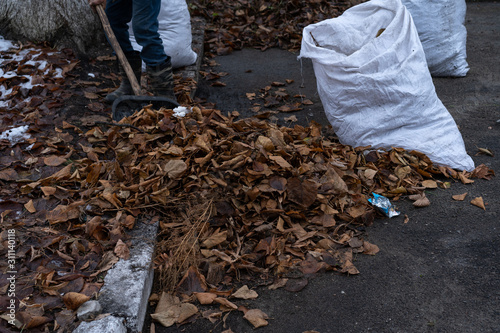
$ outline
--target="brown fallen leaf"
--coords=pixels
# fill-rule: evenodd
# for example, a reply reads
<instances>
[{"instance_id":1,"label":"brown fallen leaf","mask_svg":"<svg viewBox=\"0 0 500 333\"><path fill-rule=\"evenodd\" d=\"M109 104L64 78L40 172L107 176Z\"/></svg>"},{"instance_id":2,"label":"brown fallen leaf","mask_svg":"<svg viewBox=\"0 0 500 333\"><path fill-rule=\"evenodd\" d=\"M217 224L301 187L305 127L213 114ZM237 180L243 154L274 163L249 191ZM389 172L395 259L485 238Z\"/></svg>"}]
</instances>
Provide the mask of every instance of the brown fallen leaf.
<instances>
[{"instance_id":1,"label":"brown fallen leaf","mask_svg":"<svg viewBox=\"0 0 500 333\"><path fill-rule=\"evenodd\" d=\"M420 207L426 207L430 205L430 201L429 200L425 195L426 194L421 194L419 198L417 198L415 202L412 204L416 207L422 208Z\"/></svg>"},{"instance_id":2,"label":"brown fallen leaf","mask_svg":"<svg viewBox=\"0 0 500 333\"><path fill-rule=\"evenodd\" d=\"M120 239L119 239L116 244L115 249L114 247L114 252L118 257L122 259L127 260L130 258L130 251L127 245Z\"/></svg>"},{"instance_id":3,"label":"brown fallen leaf","mask_svg":"<svg viewBox=\"0 0 500 333\"><path fill-rule=\"evenodd\" d=\"M212 86L217 87L225 87L226 85L227 84L221 81L218 80L214 82L210 85Z\"/></svg>"},{"instance_id":4,"label":"brown fallen leaf","mask_svg":"<svg viewBox=\"0 0 500 333\"><path fill-rule=\"evenodd\" d=\"M281 156L270 155L269 158L271 160L278 164L278 165L284 169L290 169L293 167Z\"/></svg>"},{"instance_id":5,"label":"brown fallen leaf","mask_svg":"<svg viewBox=\"0 0 500 333\"><path fill-rule=\"evenodd\" d=\"M101 260L96 268L95 272L90 275L92 276L96 276L102 272L106 271L110 269L119 261L118 257L114 255L113 251L109 251L105 252L101 259Z\"/></svg>"},{"instance_id":6,"label":"brown fallen leaf","mask_svg":"<svg viewBox=\"0 0 500 333\"><path fill-rule=\"evenodd\" d=\"M169 327L177 323L181 323L197 313L198 313L198 309L195 305L188 303L181 303L178 297L172 295L165 292L163 292L156 308L155 313L151 314L151 317L165 327Z\"/></svg>"},{"instance_id":7,"label":"brown fallen leaf","mask_svg":"<svg viewBox=\"0 0 500 333\"><path fill-rule=\"evenodd\" d=\"M27 202L24 206L28 212L33 213L35 213L37 211L34 205L33 200L29 200L31 201Z\"/></svg>"},{"instance_id":8,"label":"brown fallen leaf","mask_svg":"<svg viewBox=\"0 0 500 333\"><path fill-rule=\"evenodd\" d=\"M470 201L471 204L483 209L484 210L486 210L486 208L482 197L477 197Z\"/></svg>"},{"instance_id":9,"label":"brown fallen leaf","mask_svg":"<svg viewBox=\"0 0 500 333\"><path fill-rule=\"evenodd\" d=\"M485 165L483 164L482 164L478 166L473 170L472 175L474 177L489 180L491 180L494 175L495 175L494 171Z\"/></svg>"},{"instance_id":10,"label":"brown fallen leaf","mask_svg":"<svg viewBox=\"0 0 500 333\"><path fill-rule=\"evenodd\" d=\"M227 230L225 230L221 232L219 230L221 229L217 229L212 235L202 242L202 246L209 249L223 242L227 239Z\"/></svg>"},{"instance_id":11,"label":"brown fallen leaf","mask_svg":"<svg viewBox=\"0 0 500 333\"><path fill-rule=\"evenodd\" d=\"M95 93L86 91L85 90L84 95L85 97L89 99L98 99L100 96Z\"/></svg>"},{"instance_id":12,"label":"brown fallen leaf","mask_svg":"<svg viewBox=\"0 0 500 333\"><path fill-rule=\"evenodd\" d=\"M494 155L494 154L490 149L484 148L479 148L478 146L479 153L477 154L483 154L493 157Z\"/></svg>"},{"instance_id":13,"label":"brown fallen leaf","mask_svg":"<svg viewBox=\"0 0 500 333\"><path fill-rule=\"evenodd\" d=\"M272 140L265 136L261 136L263 135L259 136L255 142L256 147L265 149L267 151L273 151L275 148L273 143Z\"/></svg>"},{"instance_id":14,"label":"brown fallen leaf","mask_svg":"<svg viewBox=\"0 0 500 333\"><path fill-rule=\"evenodd\" d=\"M457 201L461 201L465 200L466 195L467 197L467 192L464 192L466 193L455 195L453 195L452 198Z\"/></svg>"},{"instance_id":15,"label":"brown fallen leaf","mask_svg":"<svg viewBox=\"0 0 500 333\"><path fill-rule=\"evenodd\" d=\"M177 291L190 295L196 292L204 292L208 289L206 284L205 277L200 273L196 267L190 266L177 286Z\"/></svg>"},{"instance_id":16,"label":"brown fallen leaf","mask_svg":"<svg viewBox=\"0 0 500 333\"><path fill-rule=\"evenodd\" d=\"M187 164L184 161L180 160L169 160L165 166L164 170L170 178L174 179L177 178L182 175L187 168Z\"/></svg>"},{"instance_id":17,"label":"brown fallen leaf","mask_svg":"<svg viewBox=\"0 0 500 333\"><path fill-rule=\"evenodd\" d=\"M244 299L254 299L258 297L258 293L253 290L250 290L247 285L245 285L239 289L234 293L230 296L237 298Z\"/></svg>"},{"instance_id":18,"label":"brown fallen leaf","mask_svg":"<svg viewBox=\"0 0 500 333\"><path fill-rule=\"evenodd\" d=\"M243 318L250 322L254 327L255 328L263 327L268 325L268 323L267 319L269 319L269 318L266 313L259 309L249 309L251 310L247 310Z\"/></svg>"},{"instance_id":19,"label":"brown fallen leaf","mask_svg":"<svg viewBox=\"0 0 500 333\"><path fill-rule=\"evenodd\" d=\"M313 204L316 200L317 192L317 187L315 183L309 180L303 181L296 177L288 179L287 192L289 200L294 202L304 207L308 207Z\"/></svg>"},{"instance_id":20,"label":"brown fallen leaf","mask_svg":"<svg viewBox=\"0 0 500 333\"><path fill-rule=\"evenodd\" d=\"M66 162L66 158L54 155L50 156L48 156L44 158L44 161L45 165L50 166L58 166Z\"/></svg>"},{"instance_id":21,"label":"brown fallen leaf","mask_svg":"<svg viewBox=\"0 0 500 333\"><path fill-rule=\"evenodd\" d=\"M364 251L363 252L364 254L373 255L377 254L380 251L378 246L370 243L367 241L363 241L363 247Z\"/></svg>"},{"instance_id":22,"label":"brown fallen leaf","mask_svg":"<svg viewBox=\"0 0 500 333\"><path fill-rule=\"evenodd\" d=\"M288 279L286 278L280 278L272 284L268 286L268 289L271 290L275 290L286 286Z\"/></svg>"},{"instance_id":23,"label":"brown fallen leaf","mask_svg":"<svg viewBox=\"0 0 500 333\"><path fill-rule=\"evenodd\" d=\"M182 303L180 307L179 314L179 315L177 319L177 323L181 324L182 323L197 313L198 313L198 309L194 304L188 303Z\"/></svg>"},{"instance_id":24,"label":"brown fallen leaf","mask_svg":"<svg viewBox=\"0 0 500 333\"><path fill-rule=\"evenodd\" d=\"M214 299L214 302L219 303L221 306L221 310L224 311L229 311L238 309L238 306L225 298L221 297L218 297Z\"/></svg>"},{"instance_id":25,"label":"brown fallen leaf","mask_svg":"<svg viewBox=\"0 0 500 333\"><path fill-rule=\"evenodd\" d=\"M468 178L469 177L465 175L465 171L463 172L458 174L459 178L463 184L469 184L474 183L474 181Z\"/></svg>"},{"instance_id":26,"label":"brown fallen leaf","mask_svg":"<svg viewBox=\"0 0 500 333\"><path fill-rule=\"evenodd\" d=\"M213 293L204 293L196 292L198 293L194 293L194 294L199 302L203 305L212 304L215 299L215 298L219 297L215 294Z\"/></svg>"},{"instance_id":27,"label":"brown fallen leaf","mask_svg":"<svg viewBox=\"0 0 500 333\"><path fill-rule=\"evenodd\" d=\"M80 293L74 292L67 292L63 297L63 301L67 308L71 310L75 310L79 308L83 303L87 302L90 298L89 296Z\"/></svg>"},{"instance_id":28,"label":"brown fallen leaf","mask_svg":"<svg viewBox=\"0 0 500 333\"><path fill-rule=\"evenodd\" d=\"M57 190L57 188L49 186L42 186L40 188L44 194L45 196L49 196L55 194Z\"/></svg>"},{"instance_id":29,"label":"brown fallen leaf","mask_svg":"<svg viewBox=\"0 0 500 333\"><path fill-rule=\"evenodd\" d=\"M23 311L16 313L16 319L18 319L21 323L22 327L18 327L24 329L29 329L34 328L49 322L51 321L51 319L47 317L38 315L33 315L31 314L27 311Z\"/></svg>"},{"instance_id":30,"label":"brown fallen leaf","mask_svg":"<svg viewBox=\"0 0 500 333\"><path fill-rule=\"evenodd\" d=\"M422 182L422 186L426 187L427 188L437 188L438 186L437 182L433 180L425 180Z\"/></svg>"},{"instance_id":31,"label":"brown fallen leaf","mask_svg":"<svg viewBox=\"0 0 500 333\"><path fill-rule=\"evenodd\" d=\"M301 278L299 279L288 279L286 282L285 286L285 290L292 292L297 292L305 288L308 284L308 279L306 278Z\"/></svg>"},{"instance_id":32,"label":"brown fallen leaf","mask_svg":"<svg viewBox=\"0 0 500 333\"><path fill-rule=\"evenodd\" d=\"M18 173L13 169L9 168L8 169L0 170L0 180L10 181L14 181L18 179L19 177Z\"/></svg>"}]
</instances>

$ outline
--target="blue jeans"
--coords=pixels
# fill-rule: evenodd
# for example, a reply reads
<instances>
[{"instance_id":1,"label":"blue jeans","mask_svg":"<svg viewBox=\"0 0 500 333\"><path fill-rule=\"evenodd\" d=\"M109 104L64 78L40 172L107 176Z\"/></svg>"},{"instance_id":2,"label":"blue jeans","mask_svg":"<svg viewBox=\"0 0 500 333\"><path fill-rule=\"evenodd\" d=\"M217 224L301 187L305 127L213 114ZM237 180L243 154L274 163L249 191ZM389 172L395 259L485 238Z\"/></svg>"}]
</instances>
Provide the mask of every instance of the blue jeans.
<instances>
[{"instance_id":1,"label":"blue jeans","mask_svg":"<svg viewBox=\"0 0 500 333\"><path fill-rule=\"evenodd\" d=\"M132 20L132 27L137 43L142 46L141 57L145 64L153 67L164 63L168 58L164 50L158 28L158 17L162 0L107 0L106 13L112 29L123 51L127 55L133 54L134 50L130 40L128 23Z\"/></svg>"}]
</instances>

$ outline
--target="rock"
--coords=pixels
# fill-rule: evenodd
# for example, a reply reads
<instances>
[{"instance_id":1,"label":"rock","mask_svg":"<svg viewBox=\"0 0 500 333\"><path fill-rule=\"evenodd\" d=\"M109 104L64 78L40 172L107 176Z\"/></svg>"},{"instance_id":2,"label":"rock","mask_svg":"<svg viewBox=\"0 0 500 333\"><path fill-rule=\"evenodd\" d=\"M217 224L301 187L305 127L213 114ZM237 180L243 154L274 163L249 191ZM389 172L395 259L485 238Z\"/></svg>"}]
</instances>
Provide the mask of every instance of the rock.
<instances>
[{"instance_id":1,"label":"rock","mask_svg":"<svg viewBox=\"0 0 500 333\"><path fill-rule=\"evenodd\" d=\"M130 259L126 260L120 259L113 268L108 271L104 280L104 285L100 291L99 301L101 304L105 313L110 313L125 318L127 327L132 331L137 332L141 332L146 314L147 303L152 288L154 273L153 275L152 261L154 252L155 238L158 231L158 222L151 224L140 223L136 227L130 234L133 243L130 252Z\"/></svg>"},{"instance_id":2,"label":"rock","mask_svg":"<svg viewBox=\"0 0 500 333\"><path fill-rule=\"evenodd\" d=\"M83 321L91 319L98 315L101 312L102 308L99 302L97 301L87 301L79 307L77 311L77 315L78 319Z\"/></svg>"},{"instance_id":3,"label":"rock","mask_svg":"<svg viewBox=\"0 0 500 333\"><path fill-rule=\"evenodd\" d=\"M83 322L72 332L75 333L103 332L110 333L127 333L127 330L124 324L124 319L111 316L106 316L104 318L90 322Z\"/></svg>"}]
</instances>

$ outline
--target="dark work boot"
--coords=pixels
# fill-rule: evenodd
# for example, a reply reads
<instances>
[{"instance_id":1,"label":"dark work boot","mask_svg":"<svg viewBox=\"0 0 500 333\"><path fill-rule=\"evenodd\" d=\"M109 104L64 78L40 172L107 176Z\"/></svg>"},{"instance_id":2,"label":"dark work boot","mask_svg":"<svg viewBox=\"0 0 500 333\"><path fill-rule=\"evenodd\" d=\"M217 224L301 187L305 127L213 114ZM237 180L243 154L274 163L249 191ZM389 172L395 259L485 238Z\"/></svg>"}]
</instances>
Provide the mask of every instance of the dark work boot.
<instances>
[{"instance_id":1,"label":"dark work boot","mask_svg":"<svg viewBox=\"0 0 500 333\"><path fill-rule=\"evenodd\" d=\"M149 85L152 91L155 96L160 96L169 98L176 102L176 99L174 93L174 82L173 78L172 67L170 57L168 57L166 61L160 65L154 66L147 66L147 72L149 81Z\"/></svg>"},{"instance_id":2,"label":"dark work boot","mask_svg":"<svg viewBox=\"0 0 500 333\"><path fill-rule=\"evenodd\" d=\"M119 73L121 77L121 83L119 87L114 91L106 96L105 100L111 103L118 98L124 95L134 95L134 93L131 84L123 67L119 64ZM126 57L138 81L139 85L141 81L142 65L142 60L140 56L140 52L136 51L131 54L127 54Z\"/></svg>"}]
</instances>

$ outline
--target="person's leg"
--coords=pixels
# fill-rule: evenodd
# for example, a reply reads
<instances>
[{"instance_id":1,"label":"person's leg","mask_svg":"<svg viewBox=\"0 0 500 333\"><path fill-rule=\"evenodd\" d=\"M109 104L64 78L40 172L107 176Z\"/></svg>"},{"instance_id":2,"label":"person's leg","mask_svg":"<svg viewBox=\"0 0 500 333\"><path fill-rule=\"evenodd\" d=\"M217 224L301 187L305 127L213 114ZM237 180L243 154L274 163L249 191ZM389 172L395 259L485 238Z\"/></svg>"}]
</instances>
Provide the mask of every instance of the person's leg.
<instances>
[{"instance_id":1,"label":"person's leg","mask_svg":"<svg viewBox=\"0 0 500 333\"><path fill-rule=\"evenodd\" d=\"M147 66L156 66L161 64L167 60L167 56L164 50L161 37L158 31L159 24L158 21L158 17L161 5L161 0L132 0L133 4L133 9L132 26L137 43L142 46L141 57Z\"/></svg>"},{"instance_id":2,"label":"person's leg","mask_svg":"<svg viewBox=\"0 0 500 333\"><path fill-rule=\"evenodd\" d=\"M130 41L129 28L128 23L132 20L133 7L132 0L107 0L106 13L112 29L118 42L130 65L140 85L140 81L142 69L142 61L139 52L134 50ZM112 102L119 97L125 95L131 95L134 93L130 82L125 71L119 63L118 68L121 79L121 84L116 90L107 95L105 99L109 102Z\"/></svg>"},{"instance_id":3,"label":"person's leg","mask_svg":"<svg viewBox=\"0 0 500 333\"><path fill-rule=\"evenodd\" d=\"M132 20L133 10L133 5L132 0L108 0L106 6L106 14L108 18L110 25L121 48L125 55L134 53L133 47L130 41L129 28L128 23Z\"/></svg>"},{"instance_id":4,"label":"person's leg","mask_svg":"<svg viewBox=\"0 0 500 333\"><path fill-rule=\"evenodd\" d=\"M133 0L133 11L132 26L137 43L143 47L141 54L142 60L146 63L150 86L155 96L164 96L169 98L175 100L171 60L169 56L165 53L160 34L158 31L158 18L162 0Z\"/></svg>"}]
</instances>

